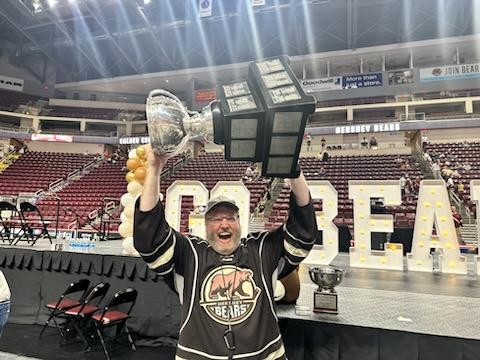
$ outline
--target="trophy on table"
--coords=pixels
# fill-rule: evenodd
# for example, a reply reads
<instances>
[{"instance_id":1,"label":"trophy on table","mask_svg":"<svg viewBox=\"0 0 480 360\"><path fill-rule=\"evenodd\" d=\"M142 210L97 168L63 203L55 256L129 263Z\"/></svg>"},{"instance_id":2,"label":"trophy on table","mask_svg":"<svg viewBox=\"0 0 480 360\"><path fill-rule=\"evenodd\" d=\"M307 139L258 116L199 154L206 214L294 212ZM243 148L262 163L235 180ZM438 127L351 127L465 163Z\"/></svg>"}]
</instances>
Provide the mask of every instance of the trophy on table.
<instances>
[{"instance_id":1,"label":"trophy on table","mask_svg":"<svg viewBox=\"0 0 480 360\"><path fill-rule=\"evenodd\" d=\"M155 152L170 157L181 153L188 141L198 141L203 142L207 139L219 145L224 145L225 160L262 162L262 176L287 178L299 176L298 159L308 116L314 112L316 101L313 96L305 94L286 57L280 57L250 63L247 79L217 86L217 98L199 112L189 110L176 96L165 90L154 90L149 93L146 104L147 125L151 144Z\"/></svg>"},{"instance_id":2,"label":"trophy on table","mask_svg":"<svg viewBox=\"0 0 480 360\"><path fill-rule=\"evenodd\" d=\"M345 273L345 270L330 266L321 266L319 267L313 267L309 268L309 274L312 281L318 285L318 289L314 291L314 303L313 310L314 312L325 313L338 314L338 301L337 294L334 289L336 285L340 284Z\"/></svg>"}]
</instances>

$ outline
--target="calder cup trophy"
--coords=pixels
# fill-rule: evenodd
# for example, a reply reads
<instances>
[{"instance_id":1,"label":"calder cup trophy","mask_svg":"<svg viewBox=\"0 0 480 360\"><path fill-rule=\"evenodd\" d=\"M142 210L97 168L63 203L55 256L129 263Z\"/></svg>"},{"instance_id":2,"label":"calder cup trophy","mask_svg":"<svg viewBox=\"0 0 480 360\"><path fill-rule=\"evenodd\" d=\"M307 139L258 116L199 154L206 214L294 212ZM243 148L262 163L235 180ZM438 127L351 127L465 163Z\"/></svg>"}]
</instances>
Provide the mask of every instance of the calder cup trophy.
<instances>
[{"instance_id":1,"label":"calder cup trophy","mask_svg":"<svg viewBox=\"0 0 480 360\"><path fill-rule=\"evenodd\" d=\"M318 285L318 289L314 291L314 303L313 310L314 312L325 313L338 314L338 303L337 294L334 289L336 285L340 284L345 273L345 270L329 266L321 266L319 267L313 267L309 268L309 274L312 281Z\"/></svg>"},{"instance_id":2,"label":"calder cup trophy","mask_svg":"<svg viewBox=\"0 0 480 360\"><path fill-rule=\"evenodd\" d=\"M210 109L207 105L202 113L198 113L189 111L176 96L165 90L154 90L149 93L146 105L147 123L150 140L153 149L156 153L170 157L174 156L182 152L188 142L196 138L208 136L213 134L213 123Z\"/></svg>"}]
</instances>

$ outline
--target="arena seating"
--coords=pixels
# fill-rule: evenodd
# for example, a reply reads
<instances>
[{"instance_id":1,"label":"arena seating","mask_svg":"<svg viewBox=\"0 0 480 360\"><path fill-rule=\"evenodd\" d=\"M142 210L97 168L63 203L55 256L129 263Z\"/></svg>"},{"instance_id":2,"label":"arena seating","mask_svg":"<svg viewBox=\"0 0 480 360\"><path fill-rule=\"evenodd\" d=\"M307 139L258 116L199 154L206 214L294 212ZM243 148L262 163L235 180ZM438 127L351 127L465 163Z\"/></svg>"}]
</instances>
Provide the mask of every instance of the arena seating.
<instances>
[{"instance_id":1,"label":"arena seating","mask_svg":"<svg viewBox=\"0 0 480 360\"><path fill-rule=\"evenodd\" d=\"M119 111L114 109L90 108L69 107L55 106L49 106L44 108L41 115L76 118L87 118L94 119L111 120L115 119Z\"/></svg>"},{"instance_id":2,"label":"arena seating","mask_svg":"<svg viewBox=\"0 0 480 360\"><path fill-rule=\"evenodd\" d=\"M476 206L472 201L470 195L470 181L474 179L480 179L480 142L466 142L448 143L427 143L424 149L434 161L439 161L441 168L447 167L458 172L458 176L452 176L456 188L453 189L474 214L476 211ZM461 194L458 190L458 185L461 181L464 186L464 190ZM464 168L467 164L467 169Z\"/></svg>"},{"instance_id":3,"label":"arena seating","mask_svg":"<svg viewBox=\"0 0 480 360\"><path fill-rule=\"evenodd\" d=\"M126 160L123 158L113 163L105 161L88 173L76 181L72 182L55 194L60 200L60 214L59 229L67 229L69 224L77 220L80 228L88 222L88 215L96 210L101 211L103 203L105 198L118 199L127 191L127 184L125 178L126 171L125 164ZM49 198L39 201L39 207L44 215L49 218L55 218L57 210L57 200ZM165 166L166 169L170 169L180 160L180 156L170 158ZM111 223L109 231L117 231L119 224ZM115 212L114 218L120 216L120 212ZM55 226L52 222L51 227Z\"/></svg>"},{"instance_id":4,"label":"arena seating","mask_svg":"<svg viewBox=\"0 0 480 360\"><path fill-rule=\"evenodd\" d=\"M74 154L70 153L44 152L34 152L28 151L6 169L0 176L0 194L7 195L17 195L20 193L33 193L43 189L47 189L49 184L57 180L66 178L68 174L85 166L94 160L93 155Z\"/></svg>"},{"instance_id":5,"label":"arena seating","mask_svg":"<svg viewBox=\"0 0 480 360\"><path fill-rule=\"evenodd\" d=\"M13 112L17 109L19 105L25 105L30 102L39 100L40 98L37 96L28 95L23 93L15 92L17 91L0 90L0 110L3 111Z\"/></svg>"},{"instance_id":6,"label":"arena seating","mask_svg":"<svg viewBox=\"0 0 480 360\"><path fill-rule=\"evenodd\" d=\"M403 155L380 155L376 156L344 156L332 157L325 162L315 157L306 157L300 158L302 169L307 180L329 180L338 192L338 213L335 224L344 224L353 229L353 204L348 195L348 180L360 179L373 180L385 179L392 180L399 180L401 176L407 174L414 183L417 177L423 178L419 166L412 157ZM395 223L397 227L413 227L418 193L418 187L414 192L403 196L402 205L387 208L385 212L394 214ZM273 206L265 228L273 228L282 224L288 215L289 203L289 189L285 186ZM314 205L317 211L321 211L321 202L317 201ZM408 164L409 169L402 168ZM401 164L398 159L402 159Z\"/></svg>"}]
</instances>

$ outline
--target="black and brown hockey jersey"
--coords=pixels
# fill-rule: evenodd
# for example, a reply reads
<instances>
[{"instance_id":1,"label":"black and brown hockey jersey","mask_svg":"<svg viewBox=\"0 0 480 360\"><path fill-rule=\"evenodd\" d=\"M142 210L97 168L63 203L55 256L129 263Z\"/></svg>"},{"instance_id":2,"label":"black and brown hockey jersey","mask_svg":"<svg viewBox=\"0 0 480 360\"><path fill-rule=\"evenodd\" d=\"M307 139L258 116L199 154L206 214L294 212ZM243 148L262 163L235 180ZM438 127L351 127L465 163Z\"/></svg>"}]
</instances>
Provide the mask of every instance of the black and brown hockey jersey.
<instances>
[{"instance_id":1,"label":"black and brown hockey jersey","mask_svg":"<svg viewBox=\"0 0 480 360\"><path fill-rule=\"evenodd\" d=\"M135 246L150 268L163 275L173 274L182 305L181 325L177 353L179 359L199 360L212 359L219 360L228 359L229 355L242 360L285 358L285 353L274 308L273 287L279 274L287 273L297 266L308 254L317 236L317 225L312 203L302 207L296 205L295 197L292 193L289 217L284 226L274 230L249 234L231 256L223 256L215 252L206 240L196 237L183 235L171 228L165 220L164 211L160 203L152 211L142 212L136 208L134 223ZM234 344L235 350L231 350Z\"/></svg>"}]
</instances>

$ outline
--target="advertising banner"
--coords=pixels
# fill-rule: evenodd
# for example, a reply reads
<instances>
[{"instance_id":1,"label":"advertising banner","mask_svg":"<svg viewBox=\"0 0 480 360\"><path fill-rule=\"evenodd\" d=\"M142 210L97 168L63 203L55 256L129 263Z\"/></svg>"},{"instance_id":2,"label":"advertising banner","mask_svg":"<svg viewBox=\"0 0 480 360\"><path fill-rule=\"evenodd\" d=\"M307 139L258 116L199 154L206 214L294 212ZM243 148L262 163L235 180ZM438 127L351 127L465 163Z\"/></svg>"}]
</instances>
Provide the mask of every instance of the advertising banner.
<instances>
[{"instance_id":1,"label":"advertising banner","mask_svg":"<svg viewBox=\"0 0 480 360\"><path fill-rule=\"evenodd\" d=\"M355 75L343 76L343 89L351 89L368 87L381 86L383 85L383 73L371 73L369 74L361 74Z\"/></svg>"},{"instance_id":2,"label":"advertising banner","mask_svg":"<svg viewBox=\"0 0 480 360\"><path fill-rule=\"evenodd\" d=\"M0 89L3 89L17 91L21 92L23 91L24 81L23 79L9 77L7 76L0 75Z\"/></svg>"},{"instance_id":3,"label":"advertising banner","mask_svg":"<svg viewBox=\"0 0 480 360\"><path fill-rule=\"evenodd\" d=\"M342 90L342 77L337 76L335 77L309 79L301 80L301 85L305 92L306 93L334 90Z\"/></svg>"},{"instance_id":4,"label":"advertising banner","mask_svg":"<svg viewBox=\"0 0 480 360\"><path fill-rule=\"evenodd\" d=\"M453 80L475 78L480 78L480 63L475 63L473 64L469 64L451 65L435 67L427 68L420 69L420 82L438 81Z\"/></svg>"}]
</instances>

